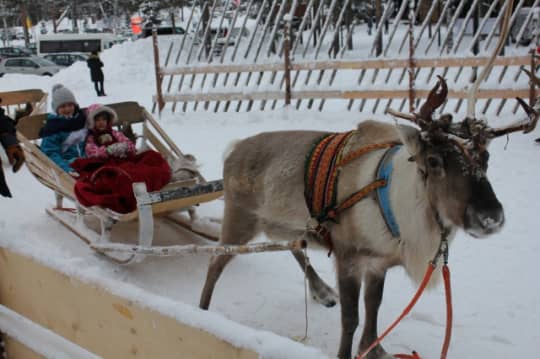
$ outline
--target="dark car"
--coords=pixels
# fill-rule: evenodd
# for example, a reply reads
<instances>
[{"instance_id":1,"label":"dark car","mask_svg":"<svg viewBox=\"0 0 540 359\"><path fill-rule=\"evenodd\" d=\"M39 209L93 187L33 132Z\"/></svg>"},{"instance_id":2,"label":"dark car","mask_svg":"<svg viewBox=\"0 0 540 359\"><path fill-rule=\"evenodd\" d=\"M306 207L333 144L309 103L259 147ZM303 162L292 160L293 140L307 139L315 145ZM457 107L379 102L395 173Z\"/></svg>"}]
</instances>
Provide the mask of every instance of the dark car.
<instances>
[{"instance_id":1,"label":"dark car","mask_svg":"<svg viewBox=\"0 0 540 359\"><path fill-rule=\"evenodd\" d=\"M33 55L31 51L25 48L19 47L3 47L1 48L0 49L0 58L17 57L28 57Z\"/></svg>"},{"instance_id":2,"label":"dark car","mask_svg":"<svg viewBox=\"0 0 540 359\"><path fill-rule=\"evenodd\" d=\"M74 62L81 61L85 61L88 59L88 55L84 53L53 53L42 56L46 59L60 66L66 66L64 67L71 66Z\"/></svg>"},{"instance_id":3,"label":"dark car","mask_svg":"<svg viewBox=\"0 0 540 359\"><path fill-rule=\"evenodd\" d=\"M174 28L171 26L157 26L156 29L157 35L170 35L174 34L179 35L185 34L185 29L181 27L177 26ZM148 25L150 26L145 26L143 30L142 37L146 38L147 37L152 36L152 32L153 28L152 25Z\"/></svg>"}]
</instances>

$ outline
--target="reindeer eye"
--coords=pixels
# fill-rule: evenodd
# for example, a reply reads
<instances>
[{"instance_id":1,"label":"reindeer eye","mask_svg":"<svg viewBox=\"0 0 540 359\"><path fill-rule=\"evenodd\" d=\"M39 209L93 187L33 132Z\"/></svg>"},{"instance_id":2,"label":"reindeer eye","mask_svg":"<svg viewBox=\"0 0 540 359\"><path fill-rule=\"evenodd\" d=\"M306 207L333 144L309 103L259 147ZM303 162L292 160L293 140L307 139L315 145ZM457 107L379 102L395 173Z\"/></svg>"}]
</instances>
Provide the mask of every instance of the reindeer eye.
<instances>
[{"instance_id":1,"label":"reindeer eye","mask_svg":"<svg viewBox=\"0 0 540 359\"><path fill-rule=\"evenodd\" d=\"M435 156L428 156L427 159L427 163L428 167L434 169L442 166L442 162L441 159Z\"/></svg>"}]
</instances>

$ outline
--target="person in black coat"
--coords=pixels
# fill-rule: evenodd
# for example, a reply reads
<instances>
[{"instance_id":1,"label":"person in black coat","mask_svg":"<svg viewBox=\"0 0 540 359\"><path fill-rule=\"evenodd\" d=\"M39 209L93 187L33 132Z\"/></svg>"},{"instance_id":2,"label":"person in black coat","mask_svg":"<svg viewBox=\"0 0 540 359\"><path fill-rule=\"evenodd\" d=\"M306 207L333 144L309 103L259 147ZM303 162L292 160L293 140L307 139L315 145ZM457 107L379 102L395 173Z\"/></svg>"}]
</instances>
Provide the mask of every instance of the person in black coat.
<instances>
[{"instance_id":1,"label":"person in black coat","mask_svg":"<svg viewBox=\"0 0 540 359\"><path fill-rule=\"evenodd\" d=\"M107 96L104 92L103 84L104 80L104 76L103 72L101 68L104 66L98 55L97 51L93 51L87 61L87 66L90 68L91 80L94 84L95 89L98 96Z\"/></svg>"},{"instance_id":2,"label":"person in black coat","mask_svg":"<svg viewBox=\"0 0 540 359\"><path fill-rule=\"evenodd\" d=\"M9 161L12 166L13 172L17 172L24 162L25 158L16 136L15 122L5 114L4 109L0 108L0 143L4 148L8 157ZM4 176L3 169L0 159L0 195L7 197L11 197L11 194Z\"/></svg>"}]
</instances>

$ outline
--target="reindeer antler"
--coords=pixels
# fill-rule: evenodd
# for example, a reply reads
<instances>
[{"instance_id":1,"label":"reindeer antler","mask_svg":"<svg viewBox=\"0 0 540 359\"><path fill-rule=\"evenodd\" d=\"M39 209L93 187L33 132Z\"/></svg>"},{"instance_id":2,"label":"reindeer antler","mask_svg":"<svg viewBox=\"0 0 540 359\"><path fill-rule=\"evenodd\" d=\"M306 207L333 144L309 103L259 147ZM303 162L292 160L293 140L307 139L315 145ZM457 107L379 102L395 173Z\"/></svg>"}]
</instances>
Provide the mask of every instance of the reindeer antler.
<instances>
[{"instance_id":1,"label":"reindeer antler","mask_svg":"<svg viewBox=\"0 0 540 359\"><path fill-rule=\"evenodd\" d=\"M420 108L419 112L410 114L397 111L392 109L388 109L387 112L394 116L411 121L418 125L423 129L430 123L433 121L432 116L433 112L447 100L448 90L446 82L443 77L438 75L439 81L430 92L424 104ZM439 92L439 87L441 88Z\"/></svg>"},{"instance_id":2,"label":"reindeer antler","mask_svg":"<svg viewBox=\"0 0 540 359\"><path fill-rule=\"evenodd\" d=\"M439 81L430 92L425 103L421 107L419 111L419 117L423 120L428 122L432 121L432 116L433 112L445 102L447 98L448 92L447 84L443 77L438 74ZM438 93L439 86L441 86L441 89Z\"/></svg>"},{"instance_id":3,"label":"reindeer antler","mask_svg":"<svg viewBox=\"0 0 540 359\"><path fill-rule=\"evenodd\" d=\"M498 137L507 134L518 131L523 131L524 134L532 132L535 128L540 114L540 112L536 110L530 106L521 98L517 97L516 99L524 109L528 116L528 118L514 123L509 125L505 127L497 128L488 128L488 137L493 138Z\"/></svg>"},{"instance_id":4,"label":"reindeer antler","mask_svg":"<svg viewBox=\"0 0 540 359\"><path fill-rule=\"evenodd\" d=\"M509 125L505 127L497 128L489 128L488 136L491 138L497 137L514 132L523 131L524 134L532 132L535 128L539 118L540 112L534 108L530 106L521 98L517 97L516 99L525 111L527 114L528 118ZM532 72L528 70L523 68L522 70L529 76L530 80L535 86L540 87L540 79ZM537 104L538 106L540 100L537 99Z\"/></svg>"}]
</instances>

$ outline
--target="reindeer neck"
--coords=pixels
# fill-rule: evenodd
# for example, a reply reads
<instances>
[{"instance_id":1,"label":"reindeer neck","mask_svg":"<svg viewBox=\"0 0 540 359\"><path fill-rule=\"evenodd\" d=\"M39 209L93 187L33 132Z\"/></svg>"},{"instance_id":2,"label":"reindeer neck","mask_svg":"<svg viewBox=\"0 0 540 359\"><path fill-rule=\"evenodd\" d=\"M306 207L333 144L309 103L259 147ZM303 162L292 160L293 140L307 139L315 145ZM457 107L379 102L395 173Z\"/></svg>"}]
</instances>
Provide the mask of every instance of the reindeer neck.
<instances>
[{"instance_id":1,"label":"reindeer neck","mask_svg":"<svg viewBox=\"0 0 540 359\"><path fill-rule=\"evenodd\" d=\"M413 263L412 257L419 259L422 265L429 262L438 248L441 230L434 207L430 202L426 187L421 175L418 170L415 162L408 161L410 155L403 146L394 157L394 170L390 197L396 219L400 227L402 259L405 263ZM424 270L420 268L420 273L416 273L418 269L407 269L414 278Z\"/></svg>"}]
</instances>

